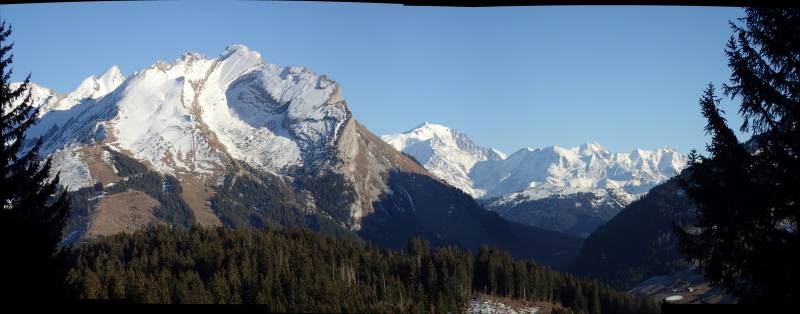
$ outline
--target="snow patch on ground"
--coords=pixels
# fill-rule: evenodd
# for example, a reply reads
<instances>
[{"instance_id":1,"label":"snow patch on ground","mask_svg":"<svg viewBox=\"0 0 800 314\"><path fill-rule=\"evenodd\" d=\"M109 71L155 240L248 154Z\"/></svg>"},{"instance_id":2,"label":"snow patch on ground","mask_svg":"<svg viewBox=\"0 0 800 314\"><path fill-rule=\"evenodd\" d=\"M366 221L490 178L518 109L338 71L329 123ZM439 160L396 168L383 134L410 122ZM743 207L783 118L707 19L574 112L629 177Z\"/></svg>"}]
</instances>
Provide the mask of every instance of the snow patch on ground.
<instances>
[{"instance_id":1,"label":"snow patch on ground","mask_svg":"<svg viewBox=\"0 0 800 314\"><path fill-rule=\"evenodd\" d=\"M535 307L527 307L511 306L499 301L485 297L474 297L470 299L464 312L470 314L484 314L493 313L516 314L534 314L539 312L539 309Z\"/></svg>"},{"instance_id":2,"label":"snow patch on ground","mask_svg":"<svg viewBox=\"0 0 800 314\"><path fill-rule=\"evenodd\" d=\"M680 295L671 295L673 296L669 296L663 299L666 301L670 301L672 302L674 301L678 301L683 300L683 297Z\"/></svg>"},{"instance_id":3,"label":"snow patch on ground","mask_svg":"<svg viewBox=\"0 0 800 314\"><path fill-rule=\"evenodd\" d=\"M119 173L112 159L112 157L111 153L106 150L103 150L101 155L102 161L106 164L112 169L115 174L119 174Z\"/></svg>"}]
</instances>

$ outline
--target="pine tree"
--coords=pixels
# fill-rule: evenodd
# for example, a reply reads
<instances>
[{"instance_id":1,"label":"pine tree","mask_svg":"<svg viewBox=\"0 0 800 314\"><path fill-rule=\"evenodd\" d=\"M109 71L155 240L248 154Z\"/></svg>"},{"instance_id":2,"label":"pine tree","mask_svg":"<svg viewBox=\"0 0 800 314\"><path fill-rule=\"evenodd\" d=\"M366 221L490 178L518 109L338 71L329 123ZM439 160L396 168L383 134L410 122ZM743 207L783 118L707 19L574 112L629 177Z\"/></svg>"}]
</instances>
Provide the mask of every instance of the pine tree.
<instances>
[{"instance_id":1,"label":"pine tree","mask_svg":"<svg viewBox=\"0 0 800 314\"><path fill-rule=\"evenodd\" d=\"M748 144L740 143L722 115L713 86L708 87L700 101L701 109L708 122L706 129L713 141L706 147L711 156L703 157L692 151L688 178L680 178L681 186L697 208L697 222L694 228L677 229L681 242L681 250L689 259L698 263L709 281L737 297L742 303L795 302L798 296L798 241L797 224L800 208L800 131L797 126L800 115L800 9L747 8L743 26L731 23L734 33L727 45L726 52L732 72L730 85L724 85L725 95L742 101L738 112L745 118L740 130L754 134Z\"/></svg>"},{"instance_id":2,"label":"pine tree","mask_svg":"<svg viewBox=\"0 0 800 314\"><path fill-rule=\"evenodd\" d=\"M602 307L600 299L598 284L594 281L591 289L590 294L591 299L589 299L590 303L589 305L590 307L590 313L593 314L599 314L602 312L601 309Z\"/></svg>"},{"instance_id":3,"label":"pine tree","mask_svg":"<svg viewBox=\"0 0 800 314\"><path fill-rule=\"evenodd\" d=\"M34 124L38 115L38 108L31 105L29 75L23 83L14 89L10 83L13 43L7 43L12 30L4 21L0 21L0 142L0 170L0 200L2 207L0 214L0 238L5 252L2 279L7 291L6 299L18 302L61 297L60 292L63 279L59 270L60 255L58 245L68 212L66 195L60 191L57 174L51 181L50 176L51 163L49 159L41 160L38 154L42 142L40 138L29 147L25 137L26 131Z\"/></svg>"},{"instance_id":4,"label":"pine tree","mask_svg":"<svg viewBox=\"0 0 800 314\"><path fill-rule=\"evenodd\" d=\"M85 273L81 281L82 286L81 287L82 291L80 292L79 297L83 298L92 299L98 299L104 297L104 290L102 284L100 280L95 272L90 271Z\"/></svg>"}]
</instances>

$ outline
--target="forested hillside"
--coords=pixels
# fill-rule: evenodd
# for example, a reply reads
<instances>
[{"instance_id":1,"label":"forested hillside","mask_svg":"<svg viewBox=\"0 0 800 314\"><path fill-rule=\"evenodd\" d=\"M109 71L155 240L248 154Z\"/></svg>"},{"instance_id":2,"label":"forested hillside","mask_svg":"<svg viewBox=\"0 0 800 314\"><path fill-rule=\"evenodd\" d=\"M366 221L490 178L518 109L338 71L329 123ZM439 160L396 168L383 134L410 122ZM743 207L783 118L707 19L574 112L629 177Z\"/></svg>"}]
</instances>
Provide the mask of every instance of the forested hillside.
<instances>
[{"instance_id":1,"label":"forested hillside","mask_svg":"<svg viewBox=\"0 0 800 314\"><path fill-rule=\"evenodd\" d=\"M510 252L514 257L522 259L531 259L559 270L564 270L579 252L583 238L505 220L496 213L484 209L470 196L461 190L448 185L441 184L431 177L393 171L388 178L389 190L394 192L383 197L376 204L377 211L363 220L363 227L358 234L364 239L385 247L397 249L403 248L410 237L421 236L435 246L457 245L462 248L475 251L483 244L499 247Z\"/></svg>"},{"instance_id":2,"label":"forested hillside","mask_svg":"<svg viewBox=\"0 0 800 314\"><path fill-rule=\"evenodd\" d=\"M581 192L565 195L559 194L537 199L526 199L522 197L518 200L504 202L501 197L481 200L485 208L497 213L505 219L527 225L560 232L585 238L605 222L611 219L628 204L629 195L621 191L603 190L600 192Z\"/></svg>"},{"instance_id":3,"label":"forested hillside","mask_svg":"<svg viewBox=\"0 0 800 314\"><path fill-rule=\"evenodd\" d=\"M73 297L85 299L128 299L134 302L157 303L261 303L272 311L373 312L459 312L474 291L532 301L559 303L577 312L598 313L652 312L658 308L652 300L631 296L599 283L559 273L534 262L517 260L504 251L484 246L475 254L453 247L442 247L432 250L427 242L416 238L411 240L406 251L381 250L368 244L345 237L336 238L304 229L269 229L265 230L217 228L173 229L160 225L130 234L121 234L90 242L71 251L66 283Z\"/></svg>"},{"instance_id":4,"label":"forested hillside","mask_svg":"<svg viewBox=\"0 0 800 314\"><path fill-rule=\"evenodd\" d=\"M578 256L569 270L578 275L594 277L602 280L619 289L628 289L640 282L656 275L669 275L689 267L678 251L678 240L673 230L673 222L686 227L693 219L693 207L675 180L671 179L665 183L655 187L644 197L632 203L608 222L599 228L587 238Z\"/></svg>"}]
</instances>

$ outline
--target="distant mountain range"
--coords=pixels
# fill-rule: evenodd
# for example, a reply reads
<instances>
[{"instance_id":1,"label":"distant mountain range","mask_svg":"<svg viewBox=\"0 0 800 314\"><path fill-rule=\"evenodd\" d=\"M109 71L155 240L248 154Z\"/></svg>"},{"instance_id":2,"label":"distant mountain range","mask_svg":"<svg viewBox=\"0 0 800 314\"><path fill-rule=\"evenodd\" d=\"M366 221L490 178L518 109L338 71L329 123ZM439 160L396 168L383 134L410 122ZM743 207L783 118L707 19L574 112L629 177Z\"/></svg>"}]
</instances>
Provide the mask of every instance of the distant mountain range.
<instances>
[{"instance_id":1,"label":"distant mountain range","mask_svg":"<svg viewBox=\"0 0 800 314\"><path fill-rule=\"evenodd\" d=\"M597 143L588 143L572 148L553 146L542 148L523 148L507 156L496 149L480 147L464 134L444 126L426 122L407 132L385 135L380 137L395 148L412 156L433 174L477 198L489 209L497 212L508 219L535 226L582 236L586 236L598 226L612 217L624 207L656 185L665 181L683 169L687 159L685 155L666 145L653 151L637 149L629 153L612 153Z\"/></svg>"},{"instance_id":2,"label":"distant mountain range","mask_svg":"<svg viewBox=\"0 0 800 314\"><path fill-rule=\"evenodd\" d=\"M53 174L60 172L62 183L70 192L72 209L64 241L71 242L133 231L150 224L166 224L178 227L224 225L232 227L301 226L332 233L353 235L391 248L404 248L410 236L423 236L436 245L458 245L471 250L485 243L507 249L517 257L532 258L555 267L564 267L578 253L582 240L576 237L506 221L493 212L486 211L467 194L463 193L371 133L354 118L337 82L302 67L287 67L266 63L260 54L243 45L231 45L215 58L189 52L172 62L160 61L127 77L115 66L98 77L89 77L73 92L62 94L38 85L31 85L32 102L41 109L41 120L28 133L28 148L39 135L44 141L41 152L53 158ZM505 160L503 155L491 150L470 152L476 158Z\"/></svg>"}]
</instances>

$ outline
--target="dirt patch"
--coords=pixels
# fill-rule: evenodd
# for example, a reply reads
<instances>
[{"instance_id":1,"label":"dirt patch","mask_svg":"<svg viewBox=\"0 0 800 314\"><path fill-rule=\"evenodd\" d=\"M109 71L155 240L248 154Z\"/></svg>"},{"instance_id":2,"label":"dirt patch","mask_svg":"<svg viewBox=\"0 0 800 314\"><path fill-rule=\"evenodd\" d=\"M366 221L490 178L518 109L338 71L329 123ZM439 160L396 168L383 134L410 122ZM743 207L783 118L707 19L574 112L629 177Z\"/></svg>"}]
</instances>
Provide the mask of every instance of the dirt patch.
<instances>
[{"instance_id":1,"label":"dirt patch","mask_svg":"<svg viewBox=\"0 0 800 314\"><path fill-rule=\"evenodd\" d=\"M196 222L200 225L205 227L222 225L223 224L210 206L209 199L214 195L214 187L207 184L203 179L189 175L179 174L177 177L181 184L182 190L181 196L191 209L195 217Z\"/></svg>"},{"instance_id":2,"label":"dirt patch","mask_svg":"<svg viewBox=\"0 0 800 314\"><path fill-rule=\"evenodd\" d=\"M131 233L144 227L151 224L163 224L164 222L157 218L154 214L154 208L158 207L160 204L157 200L138 190L129 190L126 192L104 196L99 202L97 208L91 218L85 237L89 238L93 238L112 235L118 233Z\"/></svg>"},{"instance_id":3,"label":"dirt patch","mask_svg":"<svg viewBox=\"0 0 800 314\"><path fill-rule=\"evenodd\" d=\"M119 181L121 178L116 173L112 166L105 162L103 156L104 148L100 145L95 145L93 146L85 146L80 149L82 158L88 167L92 178L97 182L101 183L104 185Z\"/></svg>"}]
</instances>

